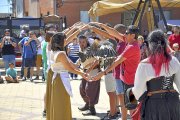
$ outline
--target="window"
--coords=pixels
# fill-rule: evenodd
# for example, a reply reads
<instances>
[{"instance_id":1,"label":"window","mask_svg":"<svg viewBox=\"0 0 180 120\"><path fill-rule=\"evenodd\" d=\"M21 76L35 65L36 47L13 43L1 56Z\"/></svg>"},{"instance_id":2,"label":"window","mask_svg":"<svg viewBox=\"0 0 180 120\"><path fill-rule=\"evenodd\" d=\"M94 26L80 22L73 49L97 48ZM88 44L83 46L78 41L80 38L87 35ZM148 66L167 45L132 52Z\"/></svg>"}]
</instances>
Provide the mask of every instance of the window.
<instances>
[{"instance_id":1,"label":"window","mask_svg":"<svg viewBox=\"0 0 180 120\"><path fill-rule=\"evenodd\" d=\"M155 15L157 23L158 22L162 20L162 18L160 14L160 11L159 10L155 10ZM169 11L163 11L166 21L167 20L171 19L170 18L171 12Z\"/></svg>"},{"instance_id":2,"label":"window","mask_svg":"<svg viewBox=\"0 0 180 120\"><path fill-rule=\"evenodd\" d=\"M80 21L86 23L88 23L92 21L89 16L88 13L88 11L80 11ZM97 16L96 21L98 21L98 17Z\"/></svg>"},{"instance_id":3,"label":"window","mask_svg":"<svg viewBox=\"0 0 180 120\"><path fill-rule=\"evenodd\" d=\"M127 11L123 13L123 24L127 26L131 25L135 15L135 11Z\"/></svg>"}]
</instances>

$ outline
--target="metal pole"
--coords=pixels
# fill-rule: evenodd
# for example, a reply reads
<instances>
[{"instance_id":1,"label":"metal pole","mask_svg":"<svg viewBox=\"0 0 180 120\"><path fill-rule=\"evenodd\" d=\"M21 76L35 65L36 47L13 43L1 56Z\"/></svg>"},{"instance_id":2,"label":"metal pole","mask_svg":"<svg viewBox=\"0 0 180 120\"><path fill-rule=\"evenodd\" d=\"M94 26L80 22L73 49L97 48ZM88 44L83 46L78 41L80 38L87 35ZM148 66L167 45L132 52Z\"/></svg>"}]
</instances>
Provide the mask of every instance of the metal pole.
<instances>
[{"instance_id":1,"label":"metal pole","mask_svg":"<svg viewBox=\"0 0 180 120\"><path fill-rule=\"evenodd\" d=\"M140 26L143 16L144 12L145 12L145 8L148 0L145 0L145 2L143 6L143 9L142 9L139 21L138 26L140 29L139 25Z\"/></svg>"},{"instance_id":2,"label":"metal pole","mask_svg":"<svg viewBox=\"0 0 180 120\"><path fill-rule=\"evenodd\" d=\"M158 7L158 8L160 12L160 14L163 20L165 27L166 27L166 31L168 31L167 21L166 21L162 8L160 4L160 1L158 0L156 0Z\"/></svg>"},{"instance_id":3,"label":"metal pole","mask_svg":"<svg viewBox=\"0 0 180 120\"><path fill-rule=\"evenodd\" d=\"M154 24L156 27L157 29L158 27L158 26L155 14L153 5L152 8L154 20Z\"/></svg>"},{"instance_id":4,"label":"metal pole","mask_svg":"<svg viewBox=\"0 0 180 120\"><path fill-rule=\"evenodd\" d=\"M136 12L136 13L133 20L132 25L134 25L136 20L137 20L137 18L140 12L140 8L142 1L143 0L140 0L138 4L138 6Z\"/></svg>"},{"instance_id":5,"label":"metal pole","mask_svg":"<svg viewBox=\"0 0 180 120\"><path fill-rule=\"evenodd\" d=\"M8 29L10 29L10 34L12 37L12 18L11 13L8 19Z\"/></svg>"}]
</instances>

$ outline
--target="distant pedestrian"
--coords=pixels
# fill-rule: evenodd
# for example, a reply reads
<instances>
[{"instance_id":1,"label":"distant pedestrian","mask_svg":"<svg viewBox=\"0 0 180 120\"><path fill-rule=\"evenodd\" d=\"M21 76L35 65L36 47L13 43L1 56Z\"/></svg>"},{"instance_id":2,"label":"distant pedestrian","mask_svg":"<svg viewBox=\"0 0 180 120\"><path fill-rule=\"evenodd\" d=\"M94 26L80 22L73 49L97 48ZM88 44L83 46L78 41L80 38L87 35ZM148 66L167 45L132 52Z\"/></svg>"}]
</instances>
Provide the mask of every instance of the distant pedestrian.
<instances>
[{"instance_id":1,"label":"distant pedestrian","mask_svg":"<svg viewBox=\"0 0 180 120\"><path fill-rule=\"evenodd\" d=\"M174 43L173 46L173 48L174 52L175 50L174 55L178 60L180 63L180 55L179 44L178 43Z\"/></svg>"},{"instance_id":2,"label":"distant pedestrian","mask_svg":"<svg viewBox=\"0 0 180 120\"><path fill-rule=\"evenodd\" d=\"M0 44L0 48L2 48L2 56L6 71L8 69L9 63L13 63L15 66L15 50L14 48L16 47L16 43L14 39L11 37L10 36L10 31L9 29L5 29L4 33L4 37L3 37L1 42Z\"/></svg>"},{"instance_id":3,"label":"distant pedestrian","mask_svg":"<svg viewBox=\"0 0 180 120\"><path fill-rule=\"evenodd\" d=\"M42 50L41 45L44 40L45 42L44 33L45 35L44 31L41 30L40 32L40 36L38 38L39 41L39 45L37 47L37 51L36 64L36 70L37 68L36 73L36 78L34 79L39 80L40 72L40 68L42 65Z\"/></svg>"},{"instance_id":4,"label":"distant pedestrian","mask_svg":"<svg viewBox=\"0 0 180 120\"><path fill-rule=\"evenodd\" d=\"M78 54L80 50L80 48L77 38L74 38L72 42L72 44L71 42L68 46L67 52L68 56L73 63L77 63L76 62L79 58ZM77 79L77 74L70 73L70 78L73 79Z\"/></svg>"},{"instance_id":5,"label":"distant pedestrian","mask_svg":"<svg viewBox=\"0 0 180 120\"><path fill-rule=\"evenodd\" d=\"M176 43L180 44L180 27L179 26L175 26L174 28L173 26L173 31L174 33L173 34L169 36L169 39L168 37L170 47L173 48L173 44ZM180 51L180 48L179 49Z\"/></svg>"},{"instance_id":6,"label":"distant pedestrian","mask_svg":"<svg viewBox=\"0 0 180 120\"><path fill-rule=\"evenodd\" d=\"M140 45L141 55L141 60L142 60L148 57L149 53L148 46L146 42L144 41L144 37L140 35L139 35L137 39L138 41L139 47Z\"/></svg>"},{"instance_id":7,"label":"distant pedestrian","mask_svg":"<svg viewBox=\"0 0 180 120\"><path fill-rule=\"evenodd\" d=\"M33 74L33 69L35 66L35 64L37 52L36 50L38 45L39 45L39 41L36 37L36 35L34 31L30 31L29 33L29 37L22 38L24 39L24 45L22 42L23 47L24 63L24 76L22 80L25 81L27 76L27 70L29 66L30 68L30 81L33 82L33 78L32 80Z\"/></svg>"},{"instance_id":8,"label":"distant pedestrian","mask_svg":"<svg viewBox=\"0 0 180 120\"><path fill-rule=\"evenodd\" d=\"M17 72L15 68L14 69L14 64L13 63L9 63L9 68L7 69L5 78L8 84L9 83L19 83L18 77L17 76Z\"/></svg>"}]
</instances>

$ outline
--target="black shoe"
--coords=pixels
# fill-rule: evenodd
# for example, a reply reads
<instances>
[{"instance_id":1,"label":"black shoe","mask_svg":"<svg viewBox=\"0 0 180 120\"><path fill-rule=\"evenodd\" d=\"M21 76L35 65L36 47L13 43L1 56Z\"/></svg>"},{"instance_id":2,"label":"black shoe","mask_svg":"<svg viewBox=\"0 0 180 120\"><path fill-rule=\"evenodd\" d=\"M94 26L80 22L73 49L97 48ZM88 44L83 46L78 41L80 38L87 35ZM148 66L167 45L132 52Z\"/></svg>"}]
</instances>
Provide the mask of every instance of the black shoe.
<instances>
[{"instance_id":1,"label":"black shoe","mask_svg":"<svg viewBox=\"0 0 180 120\"><path fill-rule=\"evenodd\" d=\"M43 74L42 79L42 81L45 81L45 78Z\"/></svg>"},{"instance_id":2,"label":"black shoe","mask_svg":"<svg viewBox=\"0 0 180 120\"><path fill-rule=\"evenodd\" d=\"M113 115L108 115L108 120L111 120L116 119L117 115L115 114L116 115L111 116Z\"/></svg>"},{"instance_id":3,"label":"black shoe","mask_svg":"<svg viewBox=\"0 0 180 120\"><path fill-rule=\"evenodd\" d=\"M33 82L32 76L30 79L31 82Z\"/></svg>"},{"instance_id":4,"label":"black shoe","mask_svg":"<svg viewBox=\"0 0 180 120\"><path fill-rule=\"evenodd\" d=\"M116 120L116 119L118 116L116 114L112 116L112 115L109 114L105 116L100 120Z\"/></svg>"},{"instance_id":5,"label":"black shoe","mask_svg":"<svg viewBox=\"0 0 180 120\"><path fill-rule=\"evenodd\" d=\"M94 115L96 115L96 111L94 107L90 107L89 110L85 111L87 112L81 113L85 116Z\"/></svg>"},{"instance_id":6,"label":"black shoe","mask_svg":"<svg viewBox=\"0 0 180 120\"><path fill-rule=\"evenodd\" d=\"M121 111L117 111L116 113L117 115L122 113L119 112ZM110 113L110 110L108 110L107 113Z\"/></svg>"},{"instance_id":7,"label":"black shoe","mask_svg":"<svg viewBox=\"0 0 180 120\"><path fill-rule=\"evenodd\" d=\"M4 83L4 81L1 77L0 80L0 84Z\"/></svg>"},{"instance_id":8,"label":"black shoe","mask_svg":"<svg viewBox=\"0 0 180 120\"><path fill-rule=\"evenodd\" d=\"M46 118L46 110L44 110L42 114L44 118L45 116Z\"/></svg>"},{"instance_id":9,"label":"black shoe","mask_svg":"<svg viewBox=\"0 0 180 120\"><path fill-rule=\"evenodd\" d=\"M26 81L26 77L24 77L23 76L22 81Z\"/></svg>"},{"instance_id":10,"label":"black shoe","mask_svg":"<svg viewBox=\"0 0 180 120\"><path fill-rule=\"evenodd\" d=\"M39 80L39 76L36 76L37 77L33 79L35 80Z\"/></svg>"},{"instance_id":11,"label":"black shoe","mask_svg":"<svg viewBox=\"0 0 180 120\"><path fill-rule=\"evenodd\" d=\"M90 105L86 104L82 107L78 107L78 108L80 111L84 111L89 110L89 106Z\"/></svg>"}]
</instances>

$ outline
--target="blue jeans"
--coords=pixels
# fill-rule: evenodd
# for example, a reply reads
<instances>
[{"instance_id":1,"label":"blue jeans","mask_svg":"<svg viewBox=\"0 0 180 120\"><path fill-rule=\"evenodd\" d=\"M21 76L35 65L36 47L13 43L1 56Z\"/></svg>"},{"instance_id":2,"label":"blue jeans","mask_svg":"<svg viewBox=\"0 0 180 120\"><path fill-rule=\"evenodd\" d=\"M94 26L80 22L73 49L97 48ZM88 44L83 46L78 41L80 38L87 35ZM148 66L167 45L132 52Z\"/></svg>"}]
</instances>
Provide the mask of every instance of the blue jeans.
<instances>
[{"instance_id":1,"label":"blue jeans","mask_svg":"<svg viewBox=\"0 0 180 120\"><path fill-rule=\"evenodd\" d=\"M124 89L123 84L121 79L116 79L116 93L117 95L122 94L124 94Z\"/></svg>"},{"instance_id":2,"label":"blue jeans","mask_svg":"<svg viewBox=\"0 0 180 120\"><path fill-rule=\"evenodd\" d=\"M5 67L6 71L9 67L9 63L13 63L15 67L15 55L2 55L3 61L5 65Z\"/></svg>"}]
</instances>

